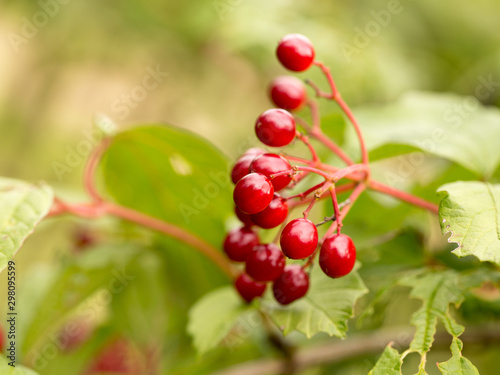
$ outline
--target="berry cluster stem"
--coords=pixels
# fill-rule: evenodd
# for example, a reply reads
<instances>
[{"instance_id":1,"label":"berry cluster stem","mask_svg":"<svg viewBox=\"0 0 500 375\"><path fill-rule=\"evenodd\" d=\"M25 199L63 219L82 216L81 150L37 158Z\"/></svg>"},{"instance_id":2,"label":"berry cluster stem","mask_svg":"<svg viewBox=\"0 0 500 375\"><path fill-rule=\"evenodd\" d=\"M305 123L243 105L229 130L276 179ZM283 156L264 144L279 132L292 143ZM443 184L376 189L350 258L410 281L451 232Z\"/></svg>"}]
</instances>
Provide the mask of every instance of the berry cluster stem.
<instances>
[{"instance_id":1,"label":"berry cluster stem","mask_svg":"<svg viewBox=\"0 0 500 375\"><path fill-rule=\"evenodd\" d=\"M330 235L337 229L339 223L341 223L363 191L366 189L366 185L363 183L361 183L356 186L351 194L348 199L348 204L344 206L337 217L336 221L332 224L325 234L320 242L321 243Z\"/></svg>"},{"instance_id":2,"label":"berry cluster stem","mask_svg":"<svg viewBox=\"0 0 500 375\"><path fill-rule=\"evenodd\" d=\"M393 197L411 204L417 206L421 207L428 210L433 213L438 214L440 208L435 204L434 204L416 196L394 188L374 180L372 180L367 184L370 189Z\"/></svg>"},{"instance_id":3,"label":"berry cluster stem","mask_svg":"<svg viewBox=\"0 0 500 375\"><path fill-rule=\"evenodd\" d=\"M317 103L312 100L308 100L307 104L310 110L313 124L312 128L305 127L309 132L310 135L317 140L322 143L332 151L348 165L355 164L352 160L337 144L325 135L322 131L320 127L320 123L319 108Z\"/></svg>"},{"instance_id":4,"label":"berry cluster stem","mask_svg":"<svg viewBox=\"0 0 500 375\"><path fill-rule=\"evenodd\" d=\"M307 146L311 153L313 162L316 163L320 160L314 148L309 141L309 138L306 136L297 131L296 133L296 137L300 140Z\"/></svg>"},{"instance_id":5,"label":"berry cluster stem","mask_svg":"<svg viewBox=\"0 0 500 375\"><path fill-rule=\"evenodd\" d=\"M335 185L334 185L330 188L330 192L332 200L334 210L334 214L337 222L337 230L338 234L340 234L342 226L341 216L340 213L338 201L337 196L335 190Z\"/></svg>"},{"instance_id":6,"label":"berry cluster stem","mask_svg":"<svg viewBox=\"0 0 500 375\"><path fill-rule=\"evenodd\" d=\"M287 197L286 200L290 200L296 198L305 199L308 195L324 186L327 182L328 181L324 181L322 182L317 184L303 192L298 194Z\"/></svg>"},{"instance_id":7,"label":"berry cluster stem","mask_svg":"<svg viewBox=\"0 0 500 375\"><path fill-rule=\"evenodd\" d=\"M316 92L317 96L324 97L336 102L348 118L352 124L356 132L360 145L362 157L362 162L368 166L369 161L368 154L364 138L359 125L354 115L349 107L342 98L337 88L331 73L330 69L321 62L315 61L314 64L320 68L325 76L328 82L329 86L331 90L331 94L323 93L315 84L310 81L306 81Z\"/></svg>"},{"instance_id":8,"label":"berry cluster stem","mask_svg":"<svg viewBox=\"0 0 500 375\"><path fill-rule=\"evenodd\" d=\"M111 138L105 138L96 147L90 155L85 167L84 171L83 180L84 187L87 192L92 199L97 202L103 200L99 192L97 191L95 181L96 170L100 160L102 156L107 149L111 143Z\"/></svg>"}]
</instances>

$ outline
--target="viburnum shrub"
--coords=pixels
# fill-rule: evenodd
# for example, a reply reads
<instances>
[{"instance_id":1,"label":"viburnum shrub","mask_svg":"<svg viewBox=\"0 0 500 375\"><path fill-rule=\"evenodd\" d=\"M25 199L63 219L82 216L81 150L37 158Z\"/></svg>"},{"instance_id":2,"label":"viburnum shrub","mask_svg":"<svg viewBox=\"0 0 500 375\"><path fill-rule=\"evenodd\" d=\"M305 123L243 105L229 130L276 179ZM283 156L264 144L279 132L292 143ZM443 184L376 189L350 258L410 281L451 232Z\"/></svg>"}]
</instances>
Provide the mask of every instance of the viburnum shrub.
<instances>
[{"instance_id":1,"label":"viburnum shrub","mask_svg":"<svg viewBox=\"0 0 500 375\"><path fill-rule=\"evenodd\" d=\"M309 366L345 360L386 347L379 359L370 362L371 375L401 374L404 358L415 352L420 358L418 373L424 375L432 343L449 345L449 341L435 335L439 321L451 338L451 359L437 364L442 374L478 374L477 368L461 354L463 326L457 321L476 321L490 315L498 318L500 245L498 221L500 186L489 182L499 178L500 149L494 143L500 136L500 111L474 103L475 110L459 118L451 116L464 102L460 98L416 93L390 105L356 109L356 116L340 95L329 67L318 60L312 42L303 35L291 34L280 39L275 55L285 69L303 74L318 68L324 83L282 74L271 81L268 94L276 108L268 108L256 117L253 130L261 146L248 149L235 161L230 161L209 142L190 132L168 125L147 125L118 133L106 132L106 118L95 121L105 136L89 157L82 175L88 202L72 203L44 183L33 184L5 178L0 178L0 269L7 268L9 278L8 303L10 311L17 311L14 255L42 219L73 215L100 227L80 226L73 239L71 255L59 268L48 268L49 278L37 272L28 285L32 298L23 317L22 346L16 353L11 342L0 337L1 367L18 352L23 364L48 374L59 364L49 350L55 350L80 373L175 374L186 373L185 365L192 355L171 362L172 355L183 356L181 322L188 321L187 330L197 351L222 350L216 361L222 367L234 365L230 351L245 341L261 343L263 336L282 354L282 364L269 359L229 369L229 373L259 374L283 367L281 373L292 373ZM356 313L358 334L349 344L329 342L319 350L300 347L305 341L283 336L296 330L309 337L321 332L344 339L349 321ZM393 314L413 307L402 302L404 287L423 303L410 319L411 326L391 328ZM476 261L456 261L433 229L438 227L458 246L453 252L460 257L474 254ZM478 341L499 339L498 326L482 325L469 338ZM319 100L331 101L338 110L322 118ZM269 352L267 344L248 354L248 360ZM394 187L398 184L421 193L422 197ZM126 223L97 220L108 215ZM0 326L0 331L10 336L12 328ZM440 206L431 201L437 188ZM103 291L107 300L91 300ZM160 234L137 230L131 223ZM204 366L193 373L210 373ZM250 133L253 120L246 120Z\"/></svg>"}]
</instances>

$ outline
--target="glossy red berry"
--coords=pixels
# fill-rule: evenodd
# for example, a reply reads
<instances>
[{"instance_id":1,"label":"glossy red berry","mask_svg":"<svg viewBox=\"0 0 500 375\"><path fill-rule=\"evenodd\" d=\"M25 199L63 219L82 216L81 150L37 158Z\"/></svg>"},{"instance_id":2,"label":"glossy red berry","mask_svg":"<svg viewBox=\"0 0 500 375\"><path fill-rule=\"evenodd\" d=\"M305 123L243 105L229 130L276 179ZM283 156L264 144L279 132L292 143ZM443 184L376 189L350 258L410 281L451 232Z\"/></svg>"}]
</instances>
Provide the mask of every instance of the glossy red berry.
<instances>
[{"instance_id":1,"label":"glossy red berry","mask_svg":"<svg viewBox=\"0 0 500 375\"><path fill-rule=\"evenodd\" d=\"M300 218L291 221L286 225L281 234L280 241L281 249L286 256L292 259L303 259L311 256L314 252L318 244L318 232L316 226L309 219Z\"/></svg>"},{"instance_id":2,"label":"glossy red berry","mask_svg":"<svg viewBox=\"0 0 500 375\"><path fill-rule=\"evenodd\" d=\"M254 298L261 297L264 293L266 288L266 284L254 281L252 278L245 273L243 273L235 280L235 287L238 292L243 299L247 302L251 302Z\"/></svg>"},{"instance_id":3,"label":"glossy red berry","mask_svg":"<svg viewBox=\"0 0 500 375\"><path fill-rule=\"evenodd\" d=\"M258 213L266 208L273 198L274 190L273 186L269 178L262 174L258 173L250 173L237 182L233 194L233 199L238 208L245 213L250 214Z\"/></svg>"},{"instance_id":4,"label":"glossy red berry","mask_svg":"<svg viewBox=\"0 0 500 375\"><path fill-rule=\"evenodd\" d=\"M329 277L336 278L344 276L351 272L355 264L356 256L356 250L353 241L349 236L342 234L335 234L326 238L322 245L320 252L319 264L324 273Z\"/></svg>"},{"instance_id":5,"label":"glossy red berry","mask_svg":"<svg viewBox=\"0 0 500 375\"><path fill-rule=\"evenodd\" d=\"M246 227L236 228L230 231L226 237L224 241L223 248L225 252L230 259L234 261L241 262L245 261L248 256L252 251L255 246L259 244L259 239L256 233L250 229Z\"/></svg>"},{"instance_id":6,"label":"glossy red berry","mask_svg":"<svg viewBox=\"0 0 500 375\"><path fill-rule=\"evenodd\" d=\"M273 293L275 298L280 304L285 305L289 304L298 299L304 297L307 293L309 286L309 277L300 265L287 265L285 268L283 273L273 282Z\"/></svg>"},{"instance_id":7,"label":"glossy red berry","mask_svg":"<svg viewBox=\"0 0 500 375\"><path fill-rule=\"evenodd\" d=\"M270 153L266 153L257 157L250 165L250 171L253 172L260 173L268 177L276 173L288 171L292 169L292 167L288 161L284 158L279 155ZM278 176L271 179L271 183L272 183L275 191L278 191L286 187L291 182L292 178L288 173L284 175Z\"/></svg>"},{"instance_id":8,"label":"glossy red berry","mask_svg":"<svg viewBox=\"0 0 500 375\"><path fill-rule=\"evenodd\" d=\"M279 248L273 244L267 244L255 246L253 250L247 258L246 261L246 273L256 281L270 281L274 280L280 276L285 266L285 257Z\"/></svg>"},{"instance_id":9,"label":"glossy red berry","mask_svg":"<svg viewBox=\"0 0 500 375\"><path fill-rule=\"evenodd\" d=\"M236 205L234 209L236 215L241 222L246 226L249 227L253 225L254 225L254 222L252 220L251 215L242 212Z\"/></svg>"},{"instance_id":10,"label":"glossy red berry","mask_svg":"<svg viewBox=\"0 0 500 375\"><path fill-rule=\"evenodd\" d=\"M251 164L256 157L266 152L265 151L257 148L251 148L244 153L236 162L231 172L231 178L233 183L236 184L239 180L251 172L249 169Z\"/></svg>"},{"instance_id":11,"label":"glossy red berry","mask_svg":"<svg viewBox=\"0 0 500 375\"><path fill-rule=\"evenodd\" d=\"M276 147L282 147L291 143L295 136L296 132L296 125L293 116L288 112L282 109L271 109L262 113L257 119L255 125L255 131L257 136L261 142L269 146Z\"/></svg>"},{"instance_id":12,"label":"glossy red berry","mask_svg":"<svg viewBox=\"0 0 500 375\"><path fill-rule=\"evenodd\" d=\"M268 229L276 227L284 222L288 214L288 205L286 201L279 194L275 193L273 199L267 208L260 212L256 214L251 215L250 218L253 223L261 227L261 228Z\"/></svg>"},{"instance_id":13,"label":"glossy red berry","mask_svg":"<svg viewBox=\"0 0 500 375\"><path fill-rule=\"evenodd\" d=\"M279 41L276 53L279 60L284 67L290 70L300 72L308 69L313 63L315 55L314 47L309 39L303 35L299 34L288 34Z\"/></svg>"},{"instance_id":14,"label":"glossy red berry","mask_svg":"<svg viewBox=\"0 0 500 375\"><path fill-rule=\"evenodd\" d=\"M302 81L292 76L280 76L273 80L270 85L270 98L277 107L288 110L295 110L300 108L304 103L306 99L306 90Z\"/></svg>"}]
</instances>

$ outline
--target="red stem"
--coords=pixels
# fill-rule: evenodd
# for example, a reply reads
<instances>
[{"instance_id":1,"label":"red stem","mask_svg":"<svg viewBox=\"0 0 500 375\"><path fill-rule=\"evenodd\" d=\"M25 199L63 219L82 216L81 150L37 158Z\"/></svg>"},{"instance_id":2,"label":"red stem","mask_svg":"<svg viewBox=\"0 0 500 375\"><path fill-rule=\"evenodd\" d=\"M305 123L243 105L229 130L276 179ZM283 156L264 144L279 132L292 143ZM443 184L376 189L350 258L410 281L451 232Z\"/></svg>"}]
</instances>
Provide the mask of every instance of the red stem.
<instances>
[{"instance_id":1,"label":"red stem","mask_svg":"<svg viewBox=\"0 0 500 375\"><path fill-rule=\"evenodd\" d=\"M340 234L341 232L342 224L340 212L336 193L334 184L330 189L330 193L332 198L333 206L334 210L335 218L337 222L337 233Z\"/></svg>"},{"instance_id":2,"label":"red stem","mask_svg":"<svg viewBox=\"0 0 500 375\"><path fill-rule=\"evenodd\" d=\"M323 177L327 180L330 180L332 176L319 169L313 167L305 166L295 166L296 170L301 171L311 172L319 175Z\"/></svg>"},{"instance_id":3,"label":"red stem","mask_svg":"<svg viewBox=\"0 0 500 375\"><path fill-rule=\"evenodd\" d=\"M350 210L353 205L361 194L366 188L366 185L363 183L359 183L355 188L348 199L349 203L341 211L338 218L332 224L323 237L320 242L321 243L330 235L337 229L337 224L343 220L346 216Z\"/></svg>"},{"instance_id":4,"label":"red stem","mask_svg":"<svg viewBox=\"0 0 500 375\"><path fill-rule=\"evenodd\" d=\"M303 158L297 157L283 153L281 153L281 157L282 156L288 160L303 164L310 165L314 163L310 160L305 159ZM318 165L320 165L319 163Z\"/></svg>"},{"instance_id":5,"label":"red stem","mask_svg":"<svg viewBox=\"0 0 500 375\"><path fill-rule=\"evenodd\" d=\"M347 183L349 184L345 184L336 187L336 193L340 193L348 191L352 189L358 185L357 183ZM305 200L289 202L288 205L290 210L291 209L298 206L309 204L311 201L311 199L303 199ZM318 199L324 199L328 198L328 195L323 195Z\"/></svg>"},{"instance_id":6,"label":"red stem","mask_svg":"<svg viewBox=\"0 0 500 375\"><path fill-rule=\"evenodd\" d=\"M364 139L362 134L361 129L357 121L349 107L343 100L340 96L337 96L336 101L341 108L347 116L353 125L358 137L360 145L362 156L362 162L368 166L369 161L368 157L368 153Z\"/></svg>"},{"instance_id":7,"label":"red stem","mask_svg":"<svg viewBox=\"0 0 500 375\"><path fill-rule=\"evenodd\" d=\"M316 130L312 130L310 134L313 137L322 143L340 157L347 165L350 165L355 164L354 163L346 153L334 142L325 135L322 131Z\"/></svg>"},{"instance_id":8,"label":"red stem","mask_svg":"<svg viewBox=\"0 0 500 375\"><path fill-rule=\"evenodd\" d=\"M296 137L300 140L307 146L311 153L314 164L315 163L319 161L319 158L314 148L309 141L309 138L306 136L297 131L296 133Z\"/></svg>"},{"instance_id":9,"label":"red stem","mask_svg":"<svg viewBox=\"0 0 500 375\"><path fill-rule=\"evenodd\" d=\"M203 254L210 259L224 272L231 278L235 278L236 274L234 270L224 256L216 249L214 247L198 237L179 227L131 209L111 203L104 203L107 213L158 231L172 237L176 238L200 251Z\"/></svg>"},{"instance_id":10,"label":"red stem","mask_svg":"<svg viewBox=\"0 0 500 375\"><path fill-rule=\"evenodd\" d=\"M306 127L309 132L311 136L315 138L322 143L340 157L345 163L349 165L353 164L353 162L345 152L334 142L330 139L321 131L320 124L319 109L317 103L310 99L307 103L310 109L313 122L313 126L311 130Z\"/></svg>"},{"instance_id":11,"label":"red stem","mask_svg":"<svg viewBox=\"0 0 500 375\"><path fill-rule=\"evenodd\" d=\"M94 201L101 201L103 200L101 196L97 190L95 184L95 172L101 158L105 151L109 146L111 142L111 138L105 138L93 151L90 155L85 167L83 178L83 182L85 189L90 196Z\"/></svg>"},{"instance_id":12,"label":"red stem","mask_svg":"<svg viewBox=\"0 0 500 375\"><path fill-rule=\"evenodd\" d=\"M191 246L199 251L212 261L216 265L230 278L234 278L236 275L235 271L223 255L214 247L198 237L183 229L177 226L126 207L104 201L87 204L71 204L65 203L57 199L54 207L49 216L53 216L68 213L78 216L88 218L98 218L106 215L110 215L124 219L157 231L179 240Z\"/></svg>"},{"instance_id":13,"label":"red stem","mask_svg":"<svg viewBox=\"0 0 500 375\"><path fill-rule=\"evenodd\" d=\"M323 63L318 61L314 61L313 64L319 67L322 71L326 77L330 88L331 88L332 92L332 94L327 94L318 89L317 86L313 85L313 87L317 91L315 92L323 94L319 96L325 97L329 97L331 99L335 100L335 98L339 95L339 91L338 90L331 74L330 68L329 68ZM308 83L311 84L310 80Z\"/></svg>"},{"instance_id":14,"label":"red stem","mask_svg":"<svg viewBox=\"0 0 500 375\"><path fill-rule=\"evenodd\" d=\"M371 190L377 191L396 198L411 204L425 209L437 214L439 209L439 207L435 204L413 195L389 186L375 180L369 180L367 183L367 188ZM342 169L322 163L317 164L317 168L336 173ZM356 181L362 181L367 177L362 174L359 174L355 172L344 176L346 178ZM297 163L310 164L310 161L301 158L290 156L284 156L288 159Z\"/></svg>"},{"instance_id":15,"label":"red stem","mask_svg":"<svg viewBox=\"0 0 500 375\"><path fill-rule=\"evenodd\" d=\"M297 172L297 171L301 171L310 172L317 174L323 177L327 180L331 180L331 176L327 173L319 169L307 166L294 166L292 169L275 173L271 174L268 178L273 179L277 177L285 175L289 175L291 176Z\"/></svg>"},{"instance_id":16,"label":"red stem","mask_svg":"<svg viewBox=\"0 0 500 375\"><path fill-rule=\"evenodd\" d=\"M331 180L335 183L341 179L355 172L363 172L368 173L368 166L365 164L355 164L337 171L331 176Z\"/></svg>"},{"instance_id":17,"label":"red stem","mask_svg":"<svg viewBox=\"0 0 500 375\"><path fill-rule=\"evenodd\" d=\"M314 196L310 203L306 209L303 213L304 220L305 219L307 219L310 212L315 204L319 199L319 197L318 196Z\"/></svg>"},{"instance_id":18,"label":"red stem","mask_svg":"<svg viewBox=\"0 0 500 375\"><path fill-rule=\"evenodd\" d=\"M290 200L296 198L304 199L305 198L311 193L325 185L327 181L323 181L323 182L317 184L303 192L295 195L284 198L287 200Z\"/></svg>"},{"instance_id":19,"label":"red stem","mask_svg":"<svg viewBox=\"0 0 500 375\"><path fill-rule=\"evenodd\" d=\"M439 212L439 208L437 205L427 201L423 199L381 183L377 181L371 180L369 183L368 187L372 190L386 194L403 201L410 203L410 204L424 208L436 214Z\"/></svg>"},{"instance_id":20,"label":"red stem","mask_svg":"<svg viewBox=\"0 0 500 375\"><path fill-rule=\"evenodd\" d=\"M309 85L315 90L317 95L319 96L328 98L336 102L349 119L356 131L360 144L361 151L362 155L362 162L367 165L369 164L368 154L365 142L359 125L348 105L343 101L332 77L330 69L321 62L315 61L314 64L320 68L326 77L332 92L330 95L323 92L315 85L312 82L308 81Z\"/></svg>"},{"instance_id":21,"label":"red stem","mask_svg":"<svg viewBox=\"0 0 500 375\"><path fill-rule=\"evenodd\" d=\"M320 126L321 122L319 112L319 107L316 101L312 100L307 100L307 104L309 107L311 113L312 125L313 123L312 131L320 131Z\"/></svg>"}]
</instances>

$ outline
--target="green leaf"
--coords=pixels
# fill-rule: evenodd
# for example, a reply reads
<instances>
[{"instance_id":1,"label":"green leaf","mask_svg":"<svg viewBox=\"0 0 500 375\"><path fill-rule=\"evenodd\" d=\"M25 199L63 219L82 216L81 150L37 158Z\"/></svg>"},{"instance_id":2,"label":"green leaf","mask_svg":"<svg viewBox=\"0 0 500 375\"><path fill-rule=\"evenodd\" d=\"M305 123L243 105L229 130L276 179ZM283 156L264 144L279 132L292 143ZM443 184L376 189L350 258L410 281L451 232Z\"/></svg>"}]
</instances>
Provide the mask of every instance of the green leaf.
<instances>
[{"instance_id":1,"label":"green leaf","mask_svg":"<svg viewBox=\"0 0 500 375\"><path fill-rule=\"evenodd\" d=\"M53 198L53 193L51 188L44 184L33 185L21 181L10 179L0 178L0 272L4 269L22 245L28 236L31 235L35 228L42 218L46 216L52 204Z\"/></svg>"},{"instance_id":2,"label":"green leaf","mask_svg":"<svg viewBox=\"0 0 500 375\"><path fill-rule=\"evenodd\" d=\"M87 319L101 310L105 310L112 299L125 291L133 282L136 276L128 271L128 265L134 262L135 257L140 253L138 248L128 245L102 245L86 251L61 270L53 280L49 288L45 288L46 294L36 307L36 314L27 313L26 316L31 317L32 321L26 325L22 349L24 353L34 354L33 349L37 348L47 340L51 334L57 333L70 318L78 318Z\"/></svg>"},{"instance_id":3,"label":"green leaf","mask_svg":"<svg viewBox=\"0 0 500 375\"><path fill-rule=\"evenodd\" d=\"M145 252L134 259L127 269L127 274L133 275L133 279L121 292L114 295L111 304L113 315L113 325L119 331L124 332L135 342L145 346L149 345L156 346L161 344L165 336L167 321L166 311L168 307L166 300L167 296L166 287L163 281L164 270L158 255L151 252Z\"/></svg>"},{"instance_id":4,"label":"green leaf","mask_svg":"<svg viewBox=\"0 0 500 375\"><path fill-rule=\"evenodd\" d=\"M168 291L168 295L183 311L187 309L206 294L215 289L219 288L228 284L228 280L226 275L221 273L219 268L202 254L195 252L187 245L177 240L164 236L158 238L158 245L161 249L165 267L164 281L167 285ZM177 281L182 279L186 281L181 284ZM189 267L185 266L189 263Z\"/></svg>"},{"instance_id":5,"label":"green leaf","mask_svg":"<svg viewBox=\"0 0 500 375\"><path fill-rule=\"evenodd\" d=\"M460 257L473 255L482 261L490 261L500 265L500 185L495 185L479 182L456 182L441 186L438 190L441 198L439 212L442 234L452 232L448 242L459 244L453 253Z\"/></svg>"},{"instance_id":6,"label":"green leaf","mask_svg":"<svg viewBox=\"0 0 500 375\"><path fill-rule=\"evenodd\" d=\"M500 138L500 110L492 107L484 107L474 98L451 95L424 93L412 93L403 97L398 101L385 106L378 105L373 107L356 109L354 113L358 120L363 131L372 161L376 158L385 158L417 150L455 162L474 172L479 176L491 176L500 162L500 150L492 140ZM350 130L348 143L351 149L357 149L357 140Z\"/></svg>"},{"instance_id":7,"label":"green leaf","mask_svg":"<svg viewBox=\"0 0 500 375\"><path fill-rule=\"evenodd\" d=\"M368 291L358 274L355 270L343 278L333 279L328 277L316 266L311 275L310 289L305 297L287 306L282 306L273 300L267 299L262 301L263 308L268 312L273 320L285 335L295 330L301 332L309 338L321 331L333 336L345 338L347 329L347 320L353 316L353 311L356 301Z\"/></svg>"},{"instance_id":8,"label":"green leaf","mask_svg":"<svg viewBox=\"0 0 500 375\"><path fill-rule=\"evenodd\" d=\"M249 306L244 304L232 286L228 286L216 290L208 294L201 299L193 306L189 312L189 323L187 329L189 333L193 338L193 343L198 352L202 354L216 347L229 333L237 321L242 315L250 310Z\"/></svg>"},{"instance_id":9,"label":"green leaf","mask_svg":"<svg viewBox=\"0 0 500 375\"><path fill-rule=\"evenodd\" d=\"M378 360L374 367L369 373L368 375L398 375L402 374L401 370L402 362L401 354L389 344L385 349L381 356Z\"/></svg>"},{"instance_id":10,"label":"green leaf","mask_svg":"<svg viewBox=\"0 0 500 375\"><path fill-rule=\"evenodd\" d=\"M479 375L479 371L477 369L469 360L462 356L461 352L463 347L463 343L458 338L454 338L450 347L452 354L452 358L445 362L438 363L438 367L442 374L449 375Z\"/></svg>"},{"instance_id":11,"label":"green leaf","mask_svg":"<svg viewBox=\"0 0 500 375\"><path fill-rule=\"evenodd\" d=\"M414 338L410 346L410 349L417 352L422 355L429 351L433 341L438 318L446 321L445 327L451 335L456 336L460 335L463 331L463 327L459 325L453 320L449 314L448 306L451 302L458 306L462 301L463 297L463 291L458 288L460 274L454 271L448 270L442 272L428 273L421 275L410 275L405 277L400 280L400 284L412 288L410 295L411 297L423 300L423 306L413 314L411 324L415 326L416 330Z\"/></svg>"},{"instance_id":12,"label":"green leaf","mask_svg":"<svg viewBox=\"0 0 500 375\"><path fill-rule=\"evenodd\" d=\"M433 343L438 319L442 322L447 332L455 339L463 333L464 328L453 319L449 311L449 305L453 303L457 307L462 303L465 293L471 288L476 287L491 277L498 278L496 272L485 272L485 270L477 270L469 273L465 272L460 273L452 270L442 271L425 271L406 276L399 280L400 285L411 287L410 296L423 301L422 307L413 314L411 324L416 327L416 331L408 351L420 353L422 359L419 368L419 374L425 374L425 358Z\"/></svg>"},{"instance_id":13,"label":"green leaf","mask_svg":"<svg viewBox=\"0 0 500 375\"><path fill-rule=\"evenodd\" d=\"M403 144L394 144L388 143L382 147L376 148L370 151L369 154L370 161L375 161L392 157L397 155L408 154L415 151L420 151L420 149L414 146Z\"/></svg>"},{"instance_id":14,"label":"green leaf","mask_svg":"<svg viewBox=\"0 0 500 375\"><path fill-rule=\"evenodd\" d=\"M34 371L23 366L21 366L17 364L13 367L9 365L10 361L10 360L5 357L1 355L0 356L0 374L5 375L37 375L38 373Z\"/></svg>"},{"instance_id":15,"label":"green leaf","mask_svg":"<svg viewBox=\"0 0 500 375\"><path fill-rule=\"evenodd\" d=\"M225 219L233 214L232 187L229 175L231 164L223 154L207 141L192 133L172 126L156 126L152 125L138 128L118 134L114 139L103 159L103 173L108 190L119 203L165 221L173 223L197 235L218 248L221 245L225 231L224 225Z\"/></svg>"}]
</instances>

